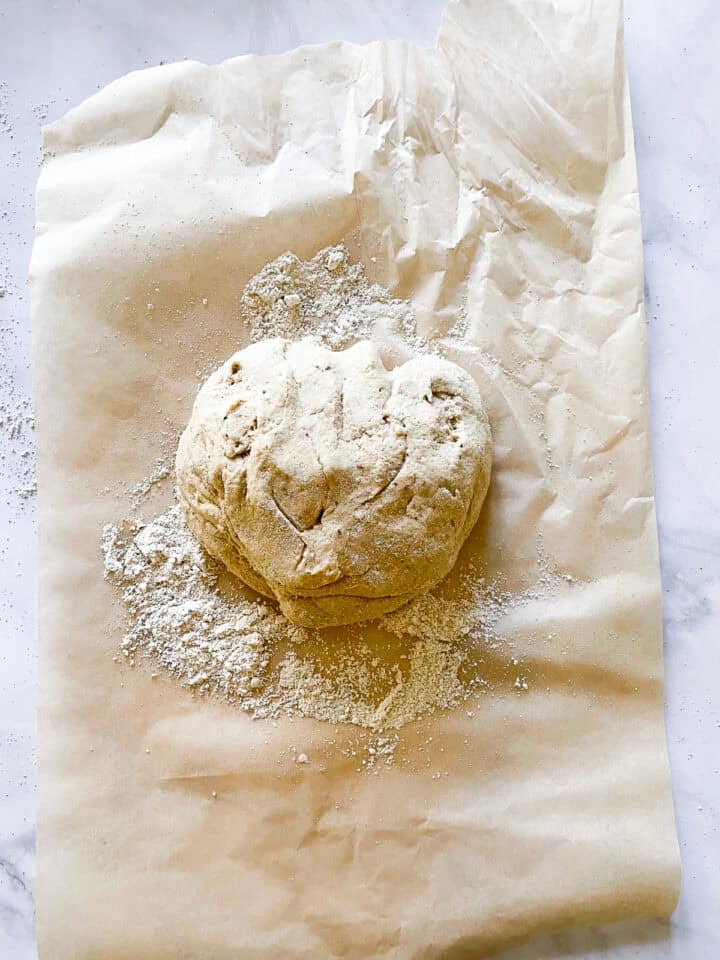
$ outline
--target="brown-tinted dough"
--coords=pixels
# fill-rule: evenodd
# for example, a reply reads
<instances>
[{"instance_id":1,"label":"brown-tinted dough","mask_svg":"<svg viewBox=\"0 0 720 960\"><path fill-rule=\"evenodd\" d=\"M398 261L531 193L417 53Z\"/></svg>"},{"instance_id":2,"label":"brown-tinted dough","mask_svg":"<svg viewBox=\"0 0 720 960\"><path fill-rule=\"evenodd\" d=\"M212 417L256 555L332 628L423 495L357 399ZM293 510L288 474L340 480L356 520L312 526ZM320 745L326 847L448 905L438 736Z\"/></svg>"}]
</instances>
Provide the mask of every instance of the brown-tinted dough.
<instances>
[{"instance_id":1,"label":"brown-tinted dough","mask_svg":"<svg viewBox=\"0 0 720 960\"><path fill-rule=\"evenodd\" d=\"M333 352L310 340L271 339L254 344L230 357L202 386L177 452L177 483L188 524L205 548L252 588L277 599L285 615L295 623L324 627L379 617L433 586L449 572L479 513L487 491L491 466L490 430L481 397L472 378L457 365L432 355L415 358L392 370L386 371L375 345L363 340L345 351Z\"/></svg>"}]
</instances>

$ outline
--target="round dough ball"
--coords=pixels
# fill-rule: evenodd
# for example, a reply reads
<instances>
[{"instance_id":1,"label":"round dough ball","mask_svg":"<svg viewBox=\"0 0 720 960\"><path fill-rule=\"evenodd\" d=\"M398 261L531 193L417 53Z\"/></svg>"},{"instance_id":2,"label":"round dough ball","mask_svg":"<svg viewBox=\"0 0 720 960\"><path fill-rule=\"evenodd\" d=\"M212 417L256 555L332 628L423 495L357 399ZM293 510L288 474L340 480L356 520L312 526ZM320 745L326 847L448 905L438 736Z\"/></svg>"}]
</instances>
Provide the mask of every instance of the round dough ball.
<instances>
[{"instance_id":1,"label":"round dough ball","mask_svg":"<svg viewBox=\"0 0 720 960\"><path fill-rule=\"evenodd\" d=\"M176 463L178 492L190 529L210 553L256 591L276 598L289 621L320 628L374 618L398 607L437 584L452 569L462 545L478 517L489 484L491 451L489 423L473 378L455 364L432 355L415 358L388 372L374 344L363 340L343 352L332 352L310 340L270 339L252 345L230 357L202 386L179 444Z\"/></svg>"}]
</instances>

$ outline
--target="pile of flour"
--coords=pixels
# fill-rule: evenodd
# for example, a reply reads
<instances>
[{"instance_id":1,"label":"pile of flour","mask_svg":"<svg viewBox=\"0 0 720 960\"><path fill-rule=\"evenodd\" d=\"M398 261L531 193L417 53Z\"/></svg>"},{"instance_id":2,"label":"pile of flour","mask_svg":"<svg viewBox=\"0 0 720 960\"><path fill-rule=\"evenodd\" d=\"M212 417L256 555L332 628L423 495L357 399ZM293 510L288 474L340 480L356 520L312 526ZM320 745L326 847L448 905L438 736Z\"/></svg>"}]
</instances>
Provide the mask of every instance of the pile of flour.
<instances>
[{"instance_id":1,"label":"pile of flour","mask_svg":"<svg viewBox=\"0 0 720 960\"><path fill-rule=\"evenodd\" d=\"M376 635L395 637L398 643L380 639L374 647L357 626L337 631L330 644L321 632L294 626L268 602L218 587L224 569L201 548L186 526L179 505L151 522L127 521L121 526L107 525L102 533L106 576L120 587L130 619L122 644L122 656L133 665L139 656L148 656L195 692L222 696L258 718L297 715L338 723L351 723L375 731L394 730L436 709L457 706L485 682L475 669L463 677L462 667L471 663L479 648L497 644L500 621L512 609L537 597L536 590L514 595L486 585L480 577L465 576L459 596L450 600L432 594L421 597L373 624Z\"/></svg>"},{"instance_id":2,"label":"pile of flour","mask_svg":"<svg viewBox=\"0 0 720 960\"><path fill-rule=\"evenodd\" d=\"M443 598L441 590L418 599L374 623L333 630L333 636L292 625L270 602L250 594L202 549L187 528L179 506L148 523L132 520L104 528L103 541L106 577L118 585L128 612L128 623L120 656L134 666L139 657L148 657L197 693L222 696L258 718L291 715L360 726L378 734L396 729L435 710L457 706L486 683L480 672L481 651L498 642L501 621L510 609L535 597L537 593L512 594L487 585L479 575L465 576L458 596ZM392 299L387 290L369 283L361 265L350 263L346 249L340 245L321 251L307 263L288 253L271 262L247 284L240 303L240 318L248 327L253 341L275 336L294 338L311 337L337 350L362 338L377 338L401 359L434 348L417 336L410 304ZM159 460L146 480L131 490L132 508L171 471ZM379 740L377 749L391 755L390 740ZM514 686L525 691L528 683L519 675Z\"/></svg>"},{"instance_id":3,"label":"pile of flour","mask_svg":"<svg viewBox=\"0 0 720 960\"><path fill-rule=\"evenodd\" d=\"M267 265L248 282L241 297L239 315L253 342L275 337L291 339L315 338L334 350L344 349L359 340L379 336L390 348L397 347L405 358L412 353L429 352L429 342L417 336L412 308L408 302L392 298L386 289L367 280L362 264L349 262L347 249L341 244L321 251L309 261L302 261L291 253L284 254Z\"/></svg>"}]
</instances>

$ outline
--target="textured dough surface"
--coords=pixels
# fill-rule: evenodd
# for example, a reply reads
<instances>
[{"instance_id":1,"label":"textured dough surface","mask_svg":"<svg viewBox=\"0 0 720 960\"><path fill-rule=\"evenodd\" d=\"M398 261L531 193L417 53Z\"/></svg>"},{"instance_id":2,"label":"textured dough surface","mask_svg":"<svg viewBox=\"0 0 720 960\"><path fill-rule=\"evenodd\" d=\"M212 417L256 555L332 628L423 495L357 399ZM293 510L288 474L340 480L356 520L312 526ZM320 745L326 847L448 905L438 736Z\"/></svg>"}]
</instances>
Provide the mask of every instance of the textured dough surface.
<instances>
[{"instance_id":1,"label":"textured dough surface","mask_svg":"<svg viewBox=\"0 0 720 960\"><path fill-rule=\"evenodd\" d=\"M190 529L210 553L247 584L265 595L276 597L285 615L295 623L323 627L378 617L434 586L452 569L462 545L478 517L489 483L491 463L490 431L482 400L473 379L457 365L435 356L421 356L387 371L374 344L362 340L345 351L333 352L310 340L272 339L256 343L235 354L208 378L197 396L189 422L179 442L176 465L178 492Z\"/></svg>"}]
</instances>

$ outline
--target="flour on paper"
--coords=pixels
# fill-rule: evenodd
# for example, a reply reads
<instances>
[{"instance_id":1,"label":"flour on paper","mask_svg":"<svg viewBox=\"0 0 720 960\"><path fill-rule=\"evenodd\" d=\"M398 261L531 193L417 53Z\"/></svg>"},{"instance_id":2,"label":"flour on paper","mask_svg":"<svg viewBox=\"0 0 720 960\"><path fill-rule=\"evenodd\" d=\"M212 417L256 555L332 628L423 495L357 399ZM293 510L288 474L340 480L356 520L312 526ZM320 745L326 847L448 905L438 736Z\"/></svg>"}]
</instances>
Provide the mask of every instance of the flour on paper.
<instances>
[{"instance_id":1,"label":"flour on paper","mask_svg":"<svg viewBox=\"0 0 720 960\"><path fill-rule=\"evenodd\" d=\"M197 694L219 695L256 717L303 716L333 723L354 724L375 734L363 764L391 763L397 742L392 732L436 710L457 707L475 692L491 687L482 670L482 652L500 643L502 619L512 608L536 598L551 585L547 577L537 589L516 595L485 582L477 572L464 574L458 596L443 598L442 589L419 597L369 625L338 627L330 642L317 629L291 624L269 600L252 595L206 552L187 527L178 504L147 524L134 519L104 527L105 576L119 586L129 617L119 657L132 665L146 656ZM240 303L240 318L249 328L252 343L271 337L310 339L338 351L361 340L378 337L386 347L390 342L394 362L439 349L416 336L412 307L367 281L361 264L351 264L344 246L323 249L307 263L288 253L269 264L247 284ZM133 507L169 472L165 461L157 461L148 477L131 490Z\"/></svg>"},{"instance_id":2,"label":"flour on paper","mask_svg":"<svg viewBox=\"0 0 720 960\"><path fill-rule=\"evenodd\" d=\"M349 262L347 249L342 244L322 250L309 261L302 261L292 253L285 253L267 265L247 283L241 298L239 317L249 332L252 343L277 336L296 340L311 336L334 350L346 348L361 339L369 339L376 332L408 352L428 352L428 341L417 335L412 308L408 302L393 298L388 290L367 280L362 264Z\"/></svg>"},{"instance_id":3,"label":"flour on paper","mask_svg":"<svg viewBox=\"0 0 720 960\"><path fill-rule=\"evenodd\" d=\"M129 520L122 526L106 525L103 535L106 576L120 587L130 620L122 642L122 657L133 666L138 658L146 655L196 693L222 696L257 718L296 715L332 722L353 724L375 731L395 730L437 709L456 707L488 683L472 664L480 651L499 644L502 620L512 609L545 595L554 582L548 577L536 588L515 594L486 584L480 577L465 576L458 597L451 600L432 595L421 597L376 622L398 642L359 640L356 627L334 636L330 652L321 632L293 625L269 603L219 588L224 568L207 554L186 527L179 505L148 524Z\"/></svg>"}]
</instances>

